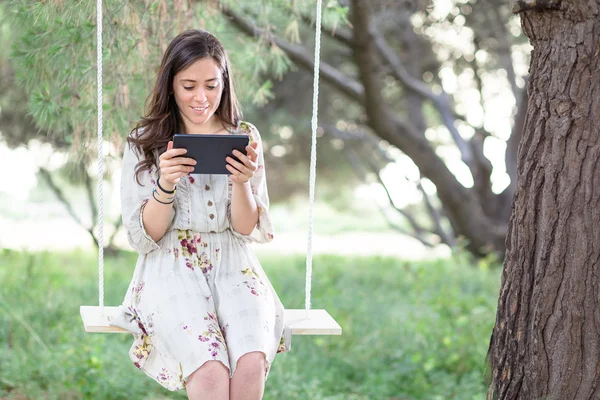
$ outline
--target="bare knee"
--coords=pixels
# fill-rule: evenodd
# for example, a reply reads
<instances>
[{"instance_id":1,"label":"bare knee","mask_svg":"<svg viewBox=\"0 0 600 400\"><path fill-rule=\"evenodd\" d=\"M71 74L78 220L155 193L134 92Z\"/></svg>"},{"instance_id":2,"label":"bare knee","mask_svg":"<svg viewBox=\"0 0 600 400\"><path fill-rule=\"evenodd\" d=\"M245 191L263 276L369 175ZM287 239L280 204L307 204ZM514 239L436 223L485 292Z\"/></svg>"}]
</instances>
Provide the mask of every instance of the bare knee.
<instances>
[{"instance_id":1,"label":"bare knee","mask_svg":"<svg viewBox=\"0 0 600 400\"><path fill-rule=\"evenodd\" d=\"M265 354L261 352L253 352L243 355L238 361L234 375L238 378L251 381L264 379L265 375L266 365Z\"/></svg>"},{"instance_id":2,"label":"bare knee","mask_svg":"<svg viewBox=\"0 0 600 400\"><path fill-rule=\"evenodd\" d=\"M201 394L208 394L227 393L229 386L229 371L220 361L208 361L195 371L189 376L186 385L186 389L190 399L201 398Z\"/></svg>"}]
</instances>

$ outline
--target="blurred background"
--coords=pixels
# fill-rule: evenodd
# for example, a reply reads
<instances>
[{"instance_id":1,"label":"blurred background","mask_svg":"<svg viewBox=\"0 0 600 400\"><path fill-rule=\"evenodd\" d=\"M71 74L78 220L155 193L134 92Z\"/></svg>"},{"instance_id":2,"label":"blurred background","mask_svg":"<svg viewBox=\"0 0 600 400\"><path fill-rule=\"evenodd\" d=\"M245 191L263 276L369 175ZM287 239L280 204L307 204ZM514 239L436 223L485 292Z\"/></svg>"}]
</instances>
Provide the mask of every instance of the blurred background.
<instances>
[{"instance_id":1,"label":"blurred background","mask_svg":"<svg viewBox=\"0 0 600 400\"><path fill-rule=\"evenodd\" d=\"M494 322L504 243L516 182L516 154L527 104L526 85L530 47L507 1L433 0L323 0L323 15L314 245L313 308L326 308L345 329L342 337L295 337L292 352L277 357L267 384L266 399L485 399L486 351ZM185 398L184 393L168 393L139 372L126 358L131 337L83 333L78 307L97 304L96 87L96 11L94 2L8 0L0 3L0 399L140 399ZM163 51L176 34L188 28L206 28L220 39L229 53L245 119L255 124L263 136L271 209L277 233L274 242L254 247L286 308L304 307L304 269L308 223L308 193L316 0L201 0L124 1L108 0L104 2L103 99L106 174L104 184L106 304L119 305L138 257L129 248L121 226L119 193L120 161L125 137L144 113L145 100L153 84Z\"/></svg>"}]
</instances>

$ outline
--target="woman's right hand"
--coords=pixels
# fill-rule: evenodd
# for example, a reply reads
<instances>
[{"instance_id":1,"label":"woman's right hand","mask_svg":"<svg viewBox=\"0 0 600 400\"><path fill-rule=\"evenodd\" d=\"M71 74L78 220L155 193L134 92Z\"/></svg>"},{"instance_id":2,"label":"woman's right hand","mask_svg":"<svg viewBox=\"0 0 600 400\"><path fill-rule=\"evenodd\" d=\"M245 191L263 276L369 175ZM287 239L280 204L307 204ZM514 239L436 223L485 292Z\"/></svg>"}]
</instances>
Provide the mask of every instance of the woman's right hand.
<instances>
[{"instance_id":1,"label":"woman's right hand","mask_svg":"<svg viewBox=\"0 0 600 400\"><path fill-rule=\"evenodd\" d=\"M188 152L187 150L182 148L178 149L173 149L173 142L169 140L168 146L166 151L159 156L159 166L161 173L160 178L159 176L161 186L168 190L172 190L179 181L181 177L193 171L196 161L190 158L182 157L178 157Z\"/></svg>"}]
</instances>

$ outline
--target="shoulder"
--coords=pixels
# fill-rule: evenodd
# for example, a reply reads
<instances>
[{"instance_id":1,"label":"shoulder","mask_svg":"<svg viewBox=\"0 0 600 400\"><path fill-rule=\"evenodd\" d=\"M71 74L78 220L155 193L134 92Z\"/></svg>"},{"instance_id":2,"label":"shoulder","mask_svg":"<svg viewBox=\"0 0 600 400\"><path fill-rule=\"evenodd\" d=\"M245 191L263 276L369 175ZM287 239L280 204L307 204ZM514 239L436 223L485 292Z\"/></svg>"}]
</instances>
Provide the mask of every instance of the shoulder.
<instances>
[{"instance_id":1,"label":"shoulder","mask_svg":"<svg viewBox=\"0 0 600 400\"><path fill-rule=\"evenodd\" d=\"M236 127L235 128L236 133L243 134L245 134L249 136L251 141L256 141L260 142L261 140L260 134L258 130L252 123L245 121L240 121Z\"/></svg>"}]
</instances>

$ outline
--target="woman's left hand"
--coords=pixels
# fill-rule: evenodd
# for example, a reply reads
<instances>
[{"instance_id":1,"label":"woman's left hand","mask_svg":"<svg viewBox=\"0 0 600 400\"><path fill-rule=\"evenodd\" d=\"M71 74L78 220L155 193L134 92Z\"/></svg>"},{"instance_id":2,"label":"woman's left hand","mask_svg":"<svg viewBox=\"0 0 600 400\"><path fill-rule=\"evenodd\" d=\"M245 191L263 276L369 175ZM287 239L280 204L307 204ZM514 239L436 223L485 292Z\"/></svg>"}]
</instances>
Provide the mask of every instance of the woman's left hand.
<instances>
[{"instance_id":1,"label":"woman's left hand","mask_svg":"<svg viewBox=\"0 0 600 400\"><path fill-rule=\"evenodd\" d=\"M257 164L258 154L256 150L258 146L258 142L254 142L246 147L247 156L237 150L233 150L233 155L238 158L241 162L237 161L231 157L226 158L227 163L226 167L231 173L230 179L231 177L232 182L242 184L247 183L253 176L258 167Z\"/></svg>"}]
</instances>

